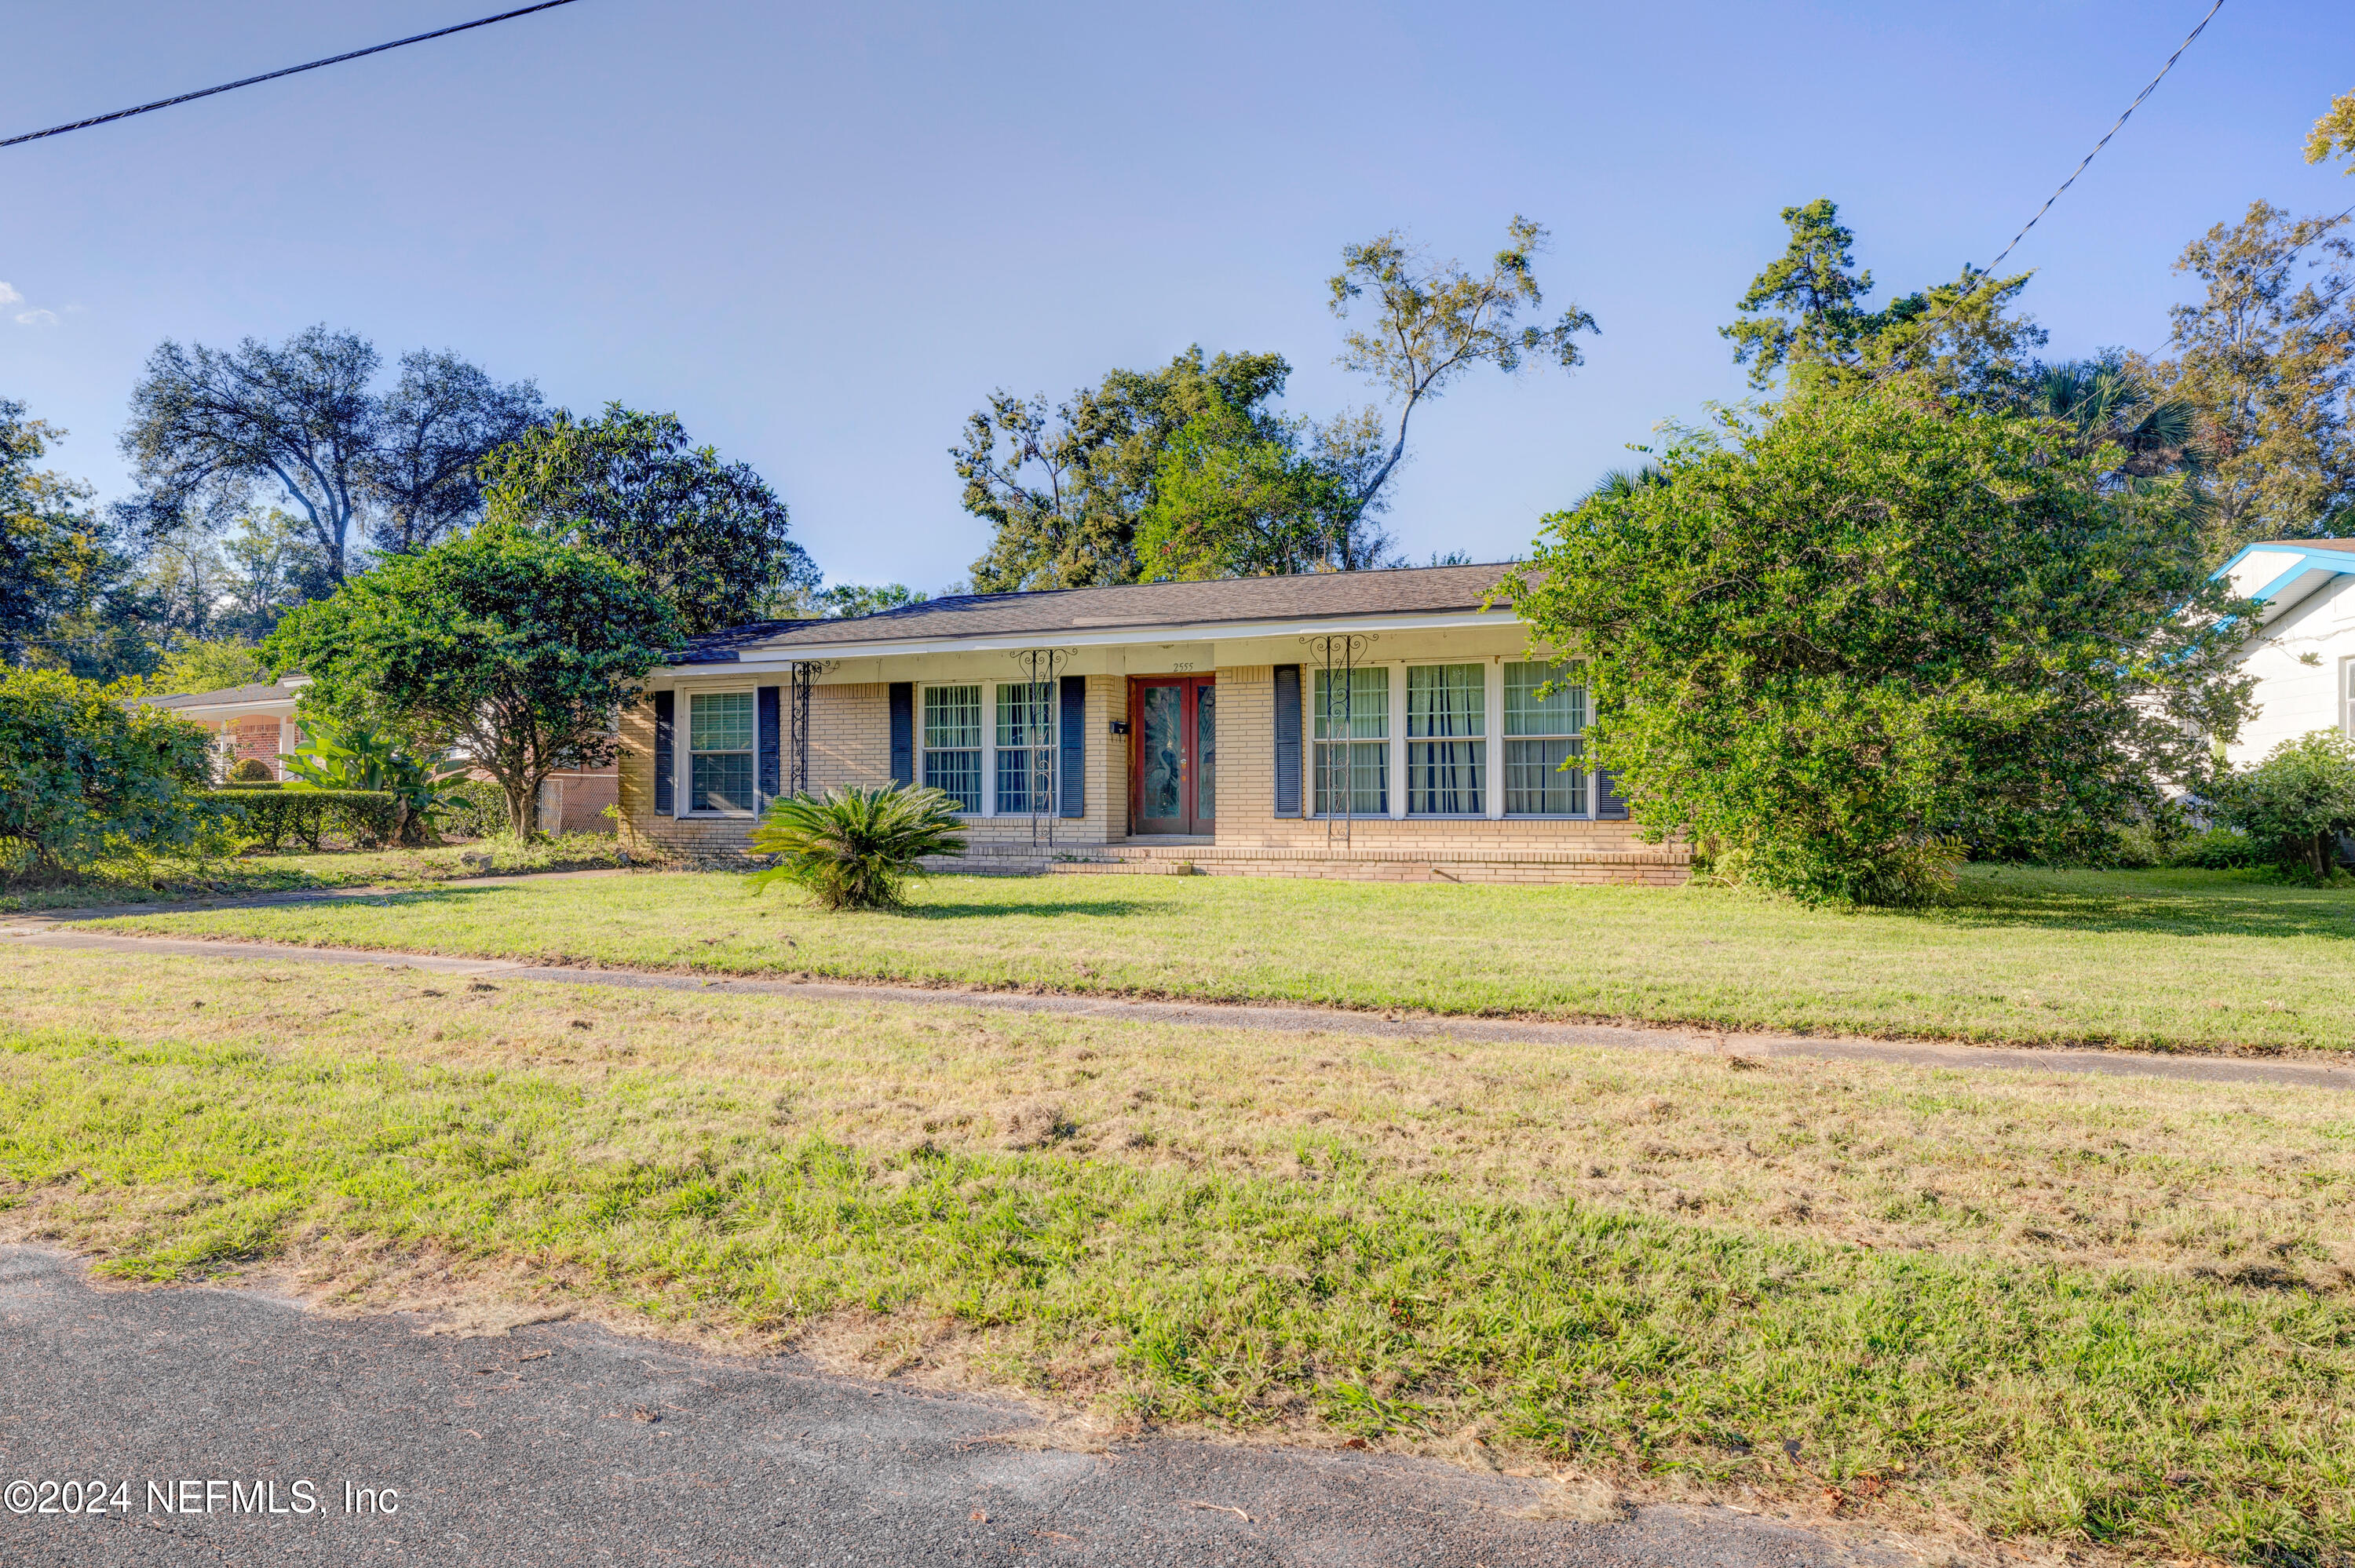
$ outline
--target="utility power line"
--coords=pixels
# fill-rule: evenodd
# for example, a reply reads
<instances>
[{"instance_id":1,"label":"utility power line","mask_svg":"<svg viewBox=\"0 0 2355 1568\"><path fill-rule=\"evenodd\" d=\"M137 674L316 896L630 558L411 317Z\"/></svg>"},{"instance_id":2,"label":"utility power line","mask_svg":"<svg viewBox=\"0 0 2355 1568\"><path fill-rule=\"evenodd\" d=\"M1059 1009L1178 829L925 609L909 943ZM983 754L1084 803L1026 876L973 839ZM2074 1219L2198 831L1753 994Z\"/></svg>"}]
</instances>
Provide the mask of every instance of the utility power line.
<instances>
[{"instance_id":1,"label":"utility power line","mask_svg":"<svg viewBox=\"0 0 2355 1568\"><path fill-rule=\"evenodd\" d=\"M2 148L122 120L234 90L498 23L569 4L574 0L543 0L535 4L503 13L216 86L175 96L127 109L0 140Z\"/></svg>"},{"instance_id":2,"label":"utility power line","mask_svg":"<svg viewBox=\"0 0 2355 1568\"><path fill-rule=\"evenodd\" d=\"M2066 191L2154 90L2181 56L2202 33L2224 1L2215 0L2211 7L2107 132L1990 264L1987 270L1991 274L2020 242L2062 193Z\"/></svg>"}]
</instances>

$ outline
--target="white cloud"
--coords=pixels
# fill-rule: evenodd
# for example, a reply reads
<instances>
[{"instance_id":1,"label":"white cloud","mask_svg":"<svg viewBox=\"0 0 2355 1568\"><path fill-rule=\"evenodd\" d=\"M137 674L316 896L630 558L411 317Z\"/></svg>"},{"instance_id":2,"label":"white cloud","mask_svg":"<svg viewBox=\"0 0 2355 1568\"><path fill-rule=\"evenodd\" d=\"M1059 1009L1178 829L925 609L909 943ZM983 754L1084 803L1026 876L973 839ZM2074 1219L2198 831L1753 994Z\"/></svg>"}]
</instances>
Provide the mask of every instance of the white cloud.
<instances>
[{"instance_id":1,"label":"white cloud","mask_svg":"<svg viewBox=\"0 0 2355 1568\"><path fill-rule=\"evenodd\" d=\"M21 324L35 325L56 324L60 319L57 313L48 310L38 308L16 314L15 320Z\"/></svg>"},{"instance_id":2,"label":"white cloud","mask_svg":"<svg viewBox=\"0 0 2355 1568\"><path fill-rule=\"evenodd\" d=\"M23 302L24 296L5 281L0 281L0 306Z\"/></svg>"}]
</instances>

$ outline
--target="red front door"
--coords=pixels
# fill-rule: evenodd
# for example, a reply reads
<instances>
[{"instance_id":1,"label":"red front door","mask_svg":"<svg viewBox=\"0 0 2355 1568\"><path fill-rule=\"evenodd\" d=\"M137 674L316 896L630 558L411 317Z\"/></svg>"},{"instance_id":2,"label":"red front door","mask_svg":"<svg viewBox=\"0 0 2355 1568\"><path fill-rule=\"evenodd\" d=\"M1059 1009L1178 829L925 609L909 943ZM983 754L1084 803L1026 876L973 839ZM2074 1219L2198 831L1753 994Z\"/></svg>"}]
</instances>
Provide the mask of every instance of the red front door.
<instances>
[{"instance_id":1,"label":"red front door","mask_svg":"<svg viewBox=\"0 0 2355 1568\"><path fill-rule=\"evenodd\" d=\"M1134 677L1130 692L1132 771L1132 832L1199 834L1213 832L1215 787L1215 678L1211 676Z\"/></svg>"}]
</instances>

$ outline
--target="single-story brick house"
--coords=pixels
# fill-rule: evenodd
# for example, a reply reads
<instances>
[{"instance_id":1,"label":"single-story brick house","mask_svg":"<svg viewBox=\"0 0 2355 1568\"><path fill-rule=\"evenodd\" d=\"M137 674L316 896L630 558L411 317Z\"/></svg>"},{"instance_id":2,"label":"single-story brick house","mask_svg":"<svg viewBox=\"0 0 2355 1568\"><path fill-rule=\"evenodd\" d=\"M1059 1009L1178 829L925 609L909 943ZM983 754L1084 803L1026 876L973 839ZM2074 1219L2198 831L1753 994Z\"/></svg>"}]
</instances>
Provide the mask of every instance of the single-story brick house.
<instances>
[{"instance_id":1,"label":"single-story brick house","mask_svg":"<svg viewBox=\"0 0 2355 1568\"><path fill-rule=\"evenodd\" d=\"M273 779L288 777L281 758L301 747L304 738L293 714L300 693L311 681L296 673L274 683L258 683L201 693L138 699L148 705L167 710L218 735L215 754L218 779L225 780L239 762L254 758L270 766ZM543 785L540 806L543 827L568 832L612 832L614 823L602 813L617 800L615 769L609 768L565 770L551 776Z\"/></svg>"},{"instance_id":2,"label":"single-story brick house","mask_svg":"<svg viewBox=\"0 0 2355 1568\"><path fill-rule=\"evenodd\" d=\"M1679 883L1688 875L1684 846L1642 844L1608 779L1582 767L1587 703L1574 669L1534 662L1510 605L1483 606L1506 567L1469 566L943 598L853 620L752 623L695 641L655 672L623 721L619 789L627 838L701 859L742 854L758 814L778 794L897 781L939 787L963 803L971 849L957 869L1002 872L1178 870L1396 880Z\"/></svg>"},{"instance_id":3,"label":"single-story brick house","mask_svg":"<svg viewBox=\"0 0 2355 1568\"><path fill-rule=\"evenodd\" d=\"M2237 593L2264 601L2258 625L2242 654L2243 668L2256 678L2257 712L2227 750L2228 760L2240 765L2259 759L2281 742L2321 728L2355 737L2355 538L2264 542L2246 546L2218 570Z\"/></svg>"}]
</instances>

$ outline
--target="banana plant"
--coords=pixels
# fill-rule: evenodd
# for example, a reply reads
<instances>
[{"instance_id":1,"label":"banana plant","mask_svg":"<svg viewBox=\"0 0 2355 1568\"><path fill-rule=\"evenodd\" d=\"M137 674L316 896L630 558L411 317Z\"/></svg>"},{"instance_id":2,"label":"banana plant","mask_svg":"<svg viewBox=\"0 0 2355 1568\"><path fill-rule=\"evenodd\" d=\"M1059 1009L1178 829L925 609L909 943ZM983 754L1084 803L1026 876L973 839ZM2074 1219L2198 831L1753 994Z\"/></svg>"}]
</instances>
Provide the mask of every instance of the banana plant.
<instances>
[{"instance_id":1,"label":"banana plant","mask_svg":"<svg viewBox=\"0 0 2355 1568\"><path fill-rule=\"evenodd\" d=\"M391 794L405 810L410 821L421 822L452 808L456 802L446 796L444 787L466 777L466 768L445 757L421 760L363 722L341 722L323 715L306 715L302 721L306 737L303 745L280 759L296 788L378 791Z\"/></svg>"}]
</instances>

